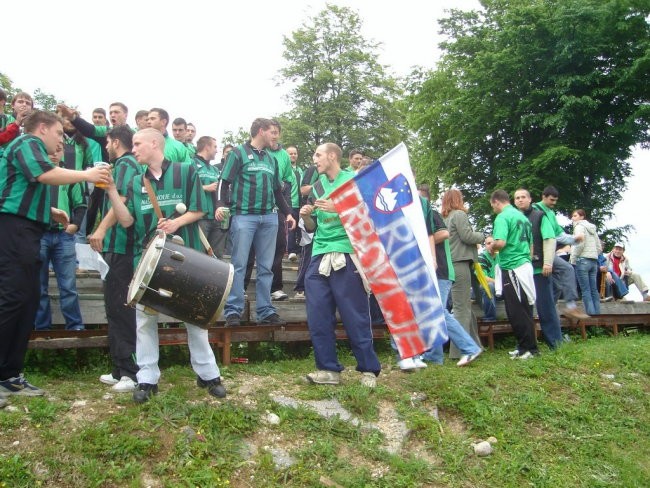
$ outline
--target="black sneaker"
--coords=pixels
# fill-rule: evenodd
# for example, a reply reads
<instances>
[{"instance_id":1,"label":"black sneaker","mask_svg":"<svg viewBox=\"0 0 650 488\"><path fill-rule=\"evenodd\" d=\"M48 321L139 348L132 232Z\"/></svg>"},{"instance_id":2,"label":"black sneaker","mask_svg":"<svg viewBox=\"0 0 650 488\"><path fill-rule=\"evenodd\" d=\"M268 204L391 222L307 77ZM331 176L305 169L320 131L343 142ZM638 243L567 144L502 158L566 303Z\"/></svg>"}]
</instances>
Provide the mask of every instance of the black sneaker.
<instances>
[{"instance_id":1,"label":"black sneaker","mask_svg":"<svg viewBox=\"0 0 650 488\"><path fill-rule=\"evenodd\" d=\"M201 388L207 388L209 394L213 396L218 398L222 398L226 397L226 390L222 383L220 377L210 380L204 380L197 376L197 386Z\"/></svg>"},{"instance_id":2,"label":"black sneaker","mask_svg":"<svg viewBox=\"0 0 650 488\"><path fill-rule=\"evenodd\" d=\"M277 313L273 313L260 321L256 322L259 324L278 325L286 325L287 323L285 320L281 319L279 315Z\"/></svg>"},{"instance_id":3,"label":"black sneaker","mask_svg":"<svg viewBox=\"0 0 650 488\"><path fill-rule=\"evenodd\" d=\"M0 397L6 398L10 395L33 396L43 396L45 391L29 383L21 373L18 377L10 378L6 380L0 381Z\"/></svg>"},{"instance_id":4,"label":"black sneaker","mask_svg":"<svg viewBox=\"0 0 650 488\"><path fill-rule=\"evenodd\" d=\"M231 327L240 326L241 324L241 317L238 315L234 314L226 317L225 324L226 327Z\"/></svg>"},{"instance_id":5,"label":"black sneaker","mask_svg":"<svg viewBox=\"0 0 650 488\"><path fill-rule=\"evenodd\" d=\"M137 403L144 403L148 401L152 396L158 394L158 388L157 384L139 383L136 389L133 393L133 400Z\"/></svg>"}]
</instances>

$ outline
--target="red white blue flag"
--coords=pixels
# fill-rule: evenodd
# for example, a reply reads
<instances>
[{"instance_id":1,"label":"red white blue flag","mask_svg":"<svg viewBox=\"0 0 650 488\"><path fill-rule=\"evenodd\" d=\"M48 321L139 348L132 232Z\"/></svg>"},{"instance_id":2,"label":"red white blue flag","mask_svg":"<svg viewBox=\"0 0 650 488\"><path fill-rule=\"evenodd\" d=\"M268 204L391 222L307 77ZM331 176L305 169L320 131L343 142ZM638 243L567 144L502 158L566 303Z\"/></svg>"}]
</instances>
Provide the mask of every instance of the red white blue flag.
<instances>
[{"instance_id":1,"label":"red white blue flag","mask_svg":"<svg viewBox=\"0 0 650 488\"><path fill-rule=\"evenodd\" d=\"M402 359L414 356L447 341L447 331L434 268L432 253L427 234L426 226L406 147L401 143L333 192L330 196L359 259L361 267L378 302Z\"/></svg>"}]
</instances>

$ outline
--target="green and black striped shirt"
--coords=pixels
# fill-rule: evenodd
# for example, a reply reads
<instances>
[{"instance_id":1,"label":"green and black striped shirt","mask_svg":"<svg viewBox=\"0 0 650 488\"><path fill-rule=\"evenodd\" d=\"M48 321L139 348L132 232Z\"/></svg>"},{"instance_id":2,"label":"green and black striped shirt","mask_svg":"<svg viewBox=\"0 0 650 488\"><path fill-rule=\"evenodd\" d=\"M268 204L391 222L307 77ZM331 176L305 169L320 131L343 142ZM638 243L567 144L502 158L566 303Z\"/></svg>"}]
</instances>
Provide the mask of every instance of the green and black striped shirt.
<instances>
[{"instance_id":1,"label":"green and black striped shirt","mask_svg":"<svg viewBox=\"0 0 650 488\"><path fill-rule=\"evenodd\" d=\"M132 153L126 153L114 161L113 176L118 193L123 196L127 195L129 186L137 175L144 173L145 167L137 162ZM133 254L134 250L134 245L135 225L125 228L117 224L108 229L103 242L103 251L119 254ZM110 202L105 194L102 211L102 215L105 216L110 208Z\"/></svg>"},{"instance_id":2,"label":"green and black striped shirt","mask_svg":"<svg viewBox=\"0 0 650 488\"><path fill-rule=\"evenodd\" d=\"M225 164L220 178L232 185L230 210L232 214L267 214L272 212L275 205L274 191L281 189L277 161L265 150L258 150L254 148L248 142L232 150Z\"/></svg>"},{"instance_id":3,"label":"green and black striped shirt","mask_svg":"<svg viewBox=\"0 0 650 488\"><path fill-rule=\"evenodd\" d=\"M50 224L51 218L51 210L50 193L47 185L38 182L36 178L55 167L47 156L47 150L42 140L30 134L26 134L17 138L7 146L0 161L0 213L8 213L46 224Z\"/></svg>"},{"instance_id":4,"label":"green and black striped shirt","mask_svg":"<svg viewBox=\"0 0 650 488\"><path fill-rule=\"evenodd\" d=\"M197 170L201 185L208 185L218 181L219 180L220 172L218 168L212 165L207 161L197 154L191 159ZM207 205L206 210L206 215L202 218L210 220L214 220L214 216L217 199L217 191L213 192L205 192Z\"/></svg>"},{"instance_id":5,"label":"green and black striped shirt","mask_svg":"<svg viewBox=\"0 0 650 488\"><path fill-rule=\"evenodd\" d=\"M162 166L162 175L158 181L147 168L146 173L137 175L133 180L127 191L127 207L135 219L134 252L136 259L136 265L143 249L154 234L158 224L158 220L143 182L143 178L147 178L151 183L163 216L170 217L175 213L177 203L184 203L188 212L193 211L206 212L206 199L196 169L194 165L169 161L165 159ZM198 221L189 225L181 227L177 233L184 240L185 246L198 250L203 250L198 231Z\"/></svg>"}]
</instances>

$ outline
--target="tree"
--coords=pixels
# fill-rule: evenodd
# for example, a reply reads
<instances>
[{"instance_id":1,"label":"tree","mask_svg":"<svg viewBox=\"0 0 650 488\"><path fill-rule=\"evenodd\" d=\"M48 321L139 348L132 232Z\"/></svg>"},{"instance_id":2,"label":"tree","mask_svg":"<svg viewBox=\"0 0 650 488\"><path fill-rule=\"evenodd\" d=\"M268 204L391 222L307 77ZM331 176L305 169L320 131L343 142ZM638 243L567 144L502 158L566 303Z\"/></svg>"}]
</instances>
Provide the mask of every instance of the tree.
<instances>
[{"instance_id":1,"label":"tree","mask_svg":"<svg viewBox=\"0 0 650 488\"><path fill-rule=\"evenodd\" d=\"M293 87L287 99L292 108L279 118L282 125L282 141L297 145L301 154L311 154L316 146L324 142L334 142L340 145L345 152L353 148L361 148L376 158L406 138L405 120L397 103L403 93L397 80L386 74L384 68L376 61L378 45L365 40L360 34L361 24L358 14L347 8L328 5L318 15L310 19L299 29L283 39L285 49L283 56L288 63L280 72L281 84L291 83Z\"/></svg>"},{"instance_id":2,"label":"tree","mask_svg":"<svg viewBox=\"0 0 650 488\"><path fill-rule=\"evenodd\" d=\"M51 111L55 111L57 103L64 103L66 102L57 100L54 95L44 92L38 87L33 94L34 104L35 108ZM14 87L11 79L6 75L0 72L0 86L7 94L8 98L8 102L10 102L15 94L24 90Z\"/></svg>"},{"instance_id":3,"label":"tree","mask_svg":"<svg viewBox=\"0 0 650 488\"><path fill-rule=\"evenodd\" d=\"M225 132L222 138L222 145L230 144L236 146L244 143L250 140L250 132L245 130L240 126L236 134L229 130Z\"/></svg>"},{"instance_id":4,"label":"tree","mask_svg":"<svg viewBox=\"0 0 650 488\"><path fill-rule=\"evenodd\" d=\"M39 88L37 88L34 93L34 106L43 110L52 111L56 111L56 104L64 104L66 102L57 100L55 96L51 94L44 92Z\"/></svg>"},{"instance_id":5,"label":"tree","mask_svg":"<svg viewBox=\"0 0 650 488\"><path fill-rule=\"evenodd\" d=\"M430 178L439 176L446 185L455 185L462 190L478 223L484 226L490 213L488 195L497 187L512 192L519 187L527 187L536 198L545 185L552 184L560 190L560 210L568 214L574 208L585 208L593 221L600 225L608 219L626 186L625 180L630 174L629 158L633 145L649 143L650 28L647 21L650 5L646 0L483 0L481 11L454 11L440 24L448 40L441 44L444 54L439 65L408 99L409 126L416 131L429 156L419 169Z\"/></svg>"}]
</instances>

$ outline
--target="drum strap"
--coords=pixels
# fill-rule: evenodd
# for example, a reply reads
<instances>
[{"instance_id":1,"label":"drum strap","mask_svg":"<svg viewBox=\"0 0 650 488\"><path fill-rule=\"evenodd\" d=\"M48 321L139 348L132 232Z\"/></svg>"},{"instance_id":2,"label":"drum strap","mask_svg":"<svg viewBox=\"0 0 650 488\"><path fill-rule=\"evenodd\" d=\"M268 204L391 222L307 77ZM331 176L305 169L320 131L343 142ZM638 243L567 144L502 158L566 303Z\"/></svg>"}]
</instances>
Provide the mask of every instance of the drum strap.
<instances>
[{"instance_id":1,"label":"drum strap","mask_svg":"<svg viewBox=\"0 0 650 488\"><path fill-rule=\"evenodd\" d=\"M155 213L159 220L164 218L156 197L156 195L153 189L149 179L145 176L143 178L143 183L149 197L150 201Z\"/></svg>"},{"instance_id":2,"label":"drum strap","mask_svg":"<svg viewBox=\"0 0 650 488\"><path fill-rule=\"evenodd\" d=\"M163 219L164 217L161 210L154 191L150 182L146 175L143 179L143 183L148 194L151 203L155 213L159 219ZM214 252L202 230L201 227L196 224L200 239L208 255L214 256Z\"/></svg>"}]
</instances>

